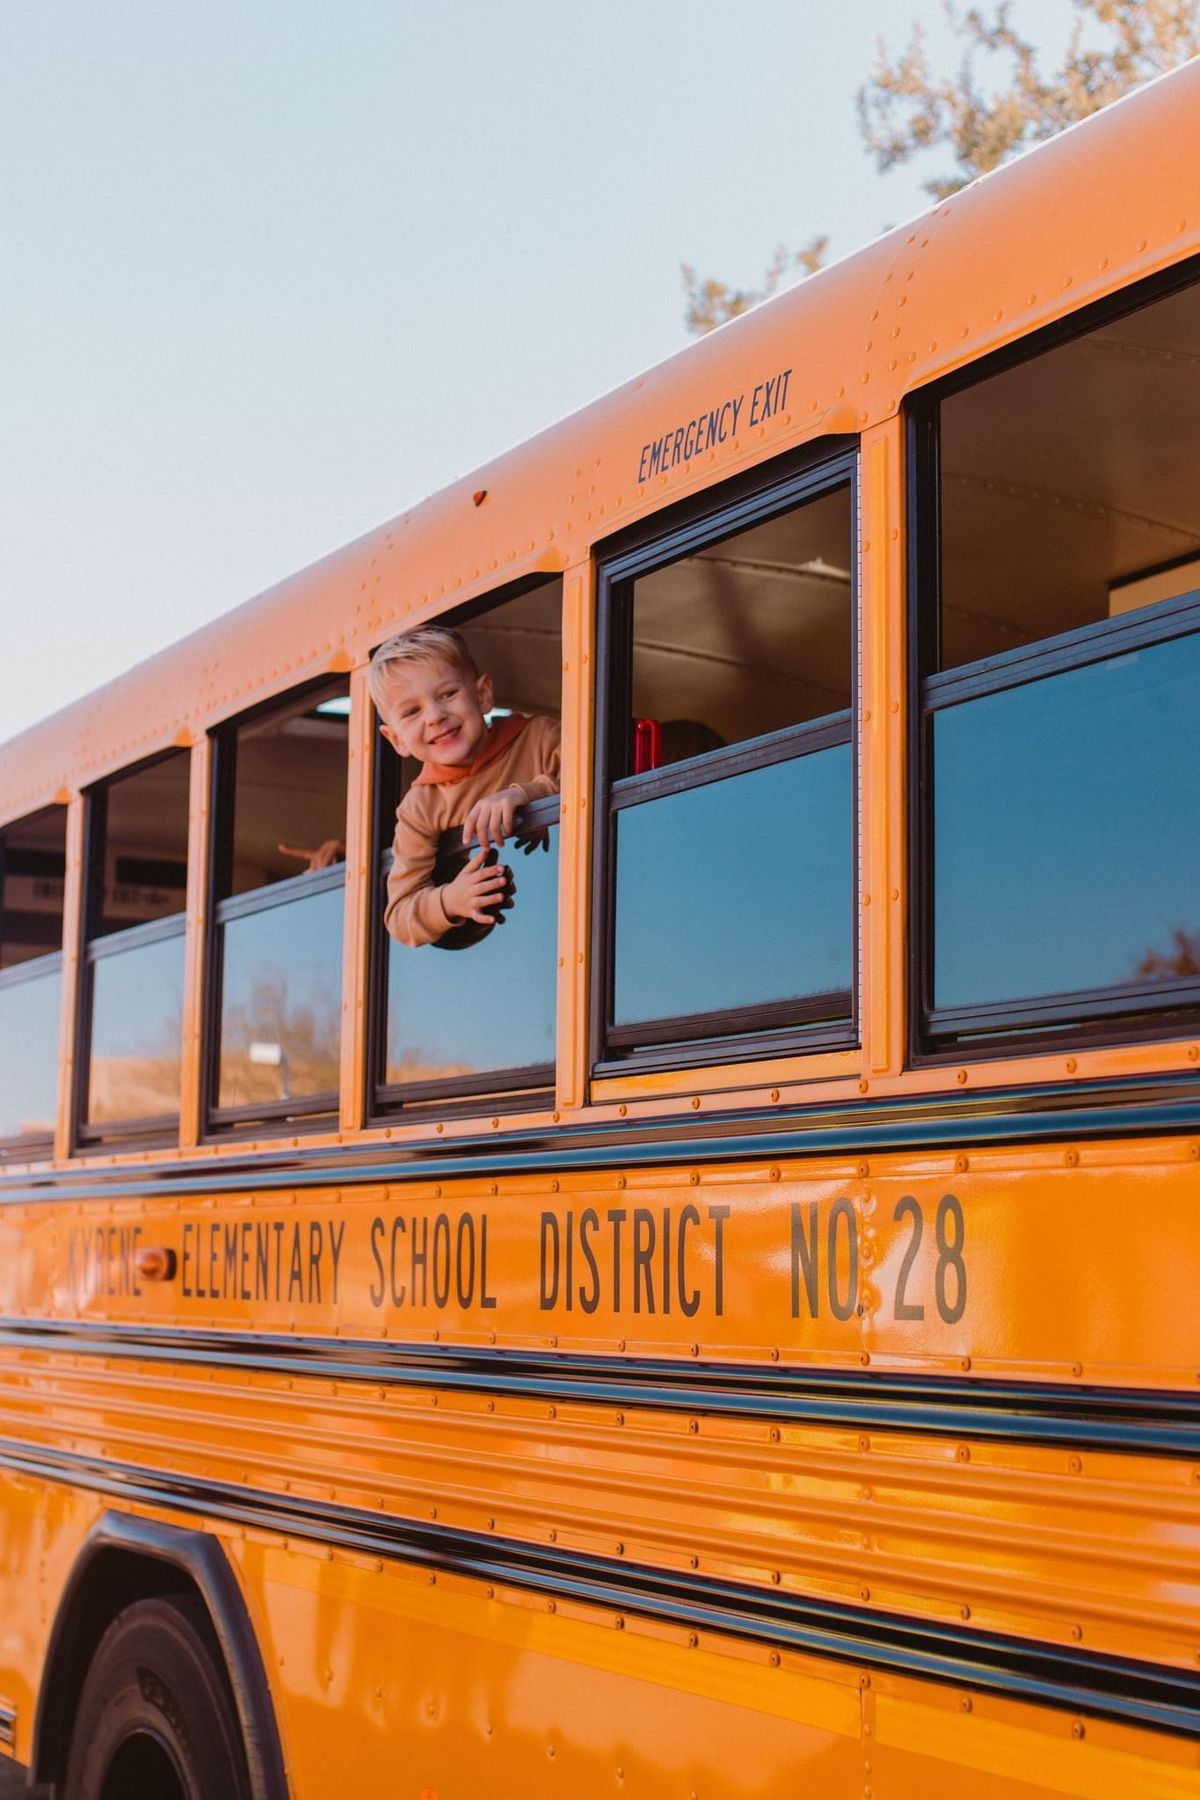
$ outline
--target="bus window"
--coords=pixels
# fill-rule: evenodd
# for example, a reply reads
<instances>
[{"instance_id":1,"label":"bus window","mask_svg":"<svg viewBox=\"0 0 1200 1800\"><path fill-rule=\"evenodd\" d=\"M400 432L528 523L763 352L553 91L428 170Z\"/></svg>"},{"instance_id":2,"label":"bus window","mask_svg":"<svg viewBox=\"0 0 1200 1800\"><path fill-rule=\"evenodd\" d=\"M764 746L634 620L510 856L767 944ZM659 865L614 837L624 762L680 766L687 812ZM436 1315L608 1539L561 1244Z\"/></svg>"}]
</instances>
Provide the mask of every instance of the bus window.
<instances>
[{"instance_id":1,"label":"bus window","mask_svg":"<svg viewBox=\"0 0 1200 1800\"><path fill-rule=\"evenodd\" d=\"M490 929L467 927L419 948L388 938L381 916L398 803L421 768L382 743L377 753L377 840L381 863L379 911L374 936L380 1004L373 1031L376 1103L380 1109L469 1103L471 1095L526 1104L554 1084L558 880L558 795L536 800L519 819L517 835L504 852L504 864L512 869L516 890L500 924ZM495 705L488 721L494 726L513 716L556 717L561 705L561 579L552 578L482 613L456 621L479 671L492 676ZM453 875L462 864L460 831L447 832L435 881Z\"/></svg>"},{"instance_id":2,"label":"bus window","mask_svg":"<svg viewBox=\"0 0 1200 1800\"><path fill-rule=\"evenodd\" d=\"M66 825L66 807L55 805L0 830L0 1067L5 1071L0 1096L0 1150L24 1151L34 1144L44 1146L53 1139L57 1099Z\"/></svg>"},{"instance_id":3,"label":"bus window","mask_svg":"<svg viewBox=\"0 0 1200 1800\"><path fill-rule=\"evenodd\" d=\"M339 1067L349 692L345 678L299 693L233 726L218 737L213 980L216 1019L210 1042L213 1055L211 1121L221 1125L326 1114L336 1109Z\"/></svg>"},{"instance_id":4,"label":"bus window","mask_svg":"<svg viewBox=\"0 0 1200 1800\"><path fill-rule=\"evenodd\" d=\"M603 616L610 695L607 710L609 797L607 880L610 902L604 1055L613 1060L700 1061L851 1040L853 974L853 783L852 718L855 567L853 462L846 459L615 557L604 569Z\"/></svg>"},{"instance_id":5,"label":"bus window","mask_svg":"<svg viewBox=\"0 0 1200 1800\"><path fill-rule=\"evenodd\" d=\"M88 796L88 844L83 1021L84 1054L81 1060L80 1135L85 1140L133 1132L158 1134L172 1129L179 1109L189 797L189 754L175 750L130 773L107 782Z\"/></svg>"},{"instance_id":6,"label":"bus window","mask_svg":"<svg viewBox=\"0 0 1200 1800\"><path fill-rule=\"evenodd\" d=\"M1139 307L945 397L938 412L940 565L925 647L931 666L924 683L925 755L931 760L933 873L927 898L930 1031L936 1041L985 1041L1036 1032L1103 1035L1121 1015L1157 1015L1167 1028L1200 1003L1200 719L1195 703L1200 655L1200 291L1194 286Z\"/></svg>"}]
</instances>

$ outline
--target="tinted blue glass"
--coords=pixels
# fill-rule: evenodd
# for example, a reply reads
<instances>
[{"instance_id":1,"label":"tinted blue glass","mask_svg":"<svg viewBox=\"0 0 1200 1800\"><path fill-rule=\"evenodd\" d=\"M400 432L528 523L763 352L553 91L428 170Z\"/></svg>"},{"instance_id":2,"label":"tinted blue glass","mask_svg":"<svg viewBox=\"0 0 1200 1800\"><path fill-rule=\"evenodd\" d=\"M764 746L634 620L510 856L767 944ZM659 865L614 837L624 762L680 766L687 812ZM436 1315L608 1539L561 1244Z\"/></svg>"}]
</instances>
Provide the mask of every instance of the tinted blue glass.
<instances>
[{"instance_id":1,"label":"tinted blue glass","mask_svg":"<svg viewBox=\"0 0 1200 1800\"><path fill-rule=\"evenodd\" d=\"M418 948L388 943L388 1001L385 1080L389 1083L410 1083L546 1064L554 1061L557 949L558 829L549 831L548 848L523 855L509 844L504 855L516 878L515 902L502 923L474 946L452 952L429 945Z\"/></svg>"},{"instance_id":2,"label":"tinted blue glass","mask_svg":"<svg viewBox=\"0 0 1200 1800\"><path fill-rule=\"evenodd\" d=\"M0 987L0 1139L49 1137L53 1134L57 1103L58 1050L61 979L58 967Z\"/></svg>"},{"instance_id":3,"label":"tinted blue glass","mask_svg":"<svg viewBox=\"0 0 1200 1800\"><path fill-rule=\"evenodd\" d=\"M614 1023L621 1025L850 989L853 949L852 844L852 757L845 744L629 807L617 815Z\"/></svg>"},{"instance_id":4,"label":"tinted blue glass","mask_svg":"<svg viewBox=\"0 0 1200 1800\"><path fill-rule=\"evenodd\" d=\"M339 1085L341 984L344 892L340 885L225 922L223 929L223 974L218 1105L237 1106L335 1093Z\"/></svg>"},{"instance_id":5,"label":"tinted blue glass","mask_svg":"<svg viewBox=\"0 0 1200 1800\"><path fill-rule=\"evenodd\" d=\"M97 1124L175 1114L179 1109L184 957L183 931L165 940L134 945L97 959L92 970L92 1029L88 1081L87 1122Z\"/></svg>"},{"instance_id":6,"label":"tinted blue glass","mask_svg":"<svg viewBox=\"0 0 1200 1800\"><path fill-rule=\"evenodd\" d=\"M947 708L934 719L935 1005L957 1007L1122 985L1200 971L1200 637L1192 635Z\"/></svg>"}]
</instances>

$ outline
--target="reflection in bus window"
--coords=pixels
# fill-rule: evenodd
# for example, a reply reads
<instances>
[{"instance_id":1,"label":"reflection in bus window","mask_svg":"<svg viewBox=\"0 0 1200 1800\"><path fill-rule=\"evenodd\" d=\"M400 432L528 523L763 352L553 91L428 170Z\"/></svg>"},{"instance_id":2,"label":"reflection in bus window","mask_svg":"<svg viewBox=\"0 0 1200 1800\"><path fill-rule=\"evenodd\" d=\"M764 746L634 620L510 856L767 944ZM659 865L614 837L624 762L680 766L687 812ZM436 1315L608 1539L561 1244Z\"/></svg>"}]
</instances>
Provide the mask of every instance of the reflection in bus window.
<instances>
[{"instance_id":1,"label":"reflection in bus window","mask_svg":"<svg viewBox=\"0 0 1200 1800\"><path fill-rule=\"evenodd\" d=\"M20 1146L53 1138L57 1102L66 824L66 807L52 806L0 831L0 1071L0 1143Z\"/></svg>"},{"instance_id":2,"label":"reflection in bus window","mask_svg":"<svg viewBox=\"0 0 1200 1800\"><path fill-rule=\"evenodd\" d=\"M179 1106L190 757L178 750L102 786L89 796L84 1018L87 1022L87 1050L81 1087L81 1126L89 1136L117 1125L162 1128L177 1115Z\"/></svg>"},{"instance_id":3,"label":"reflection in bus window","mask_svg":"<svg viewBox=\"0 0 1200 1800\"><path fill-rule=\"evenodd\" d=\"M211 1103L218 1124L333 1110L338 1090L349 685L340 678L290 698L222 733L217 746L220 800L216 837L215 965L220 979Z\"/></svg>"},{"instance_id":4,"label":"reflection in bus window","mask_svg":"<svg viewBox=\"0 0 1200 1800\"><path fill-rule=\"evenodd\" d=\"M845 1041L850 1028L854 961L852 712L855 548L849 462L819 478L811 475L725 516L759 515L742 530L721 534L719 519L613 561L608 590L613 709L610 718L610 966L605 1051L624 1059L655 1046L724 1039L731 1055L779 1049L801 1029L808 1041Z\"/></svg>"},{"instance_id":5,"label":"reflection in bus window","mask_svg":"<svg viewBox=\"0 0 1200 1800\"><path fill-rule=\"evenodd\" d=\"M925 679L926 752L931 758L933 869L926 924L934 1037L947 1041L1049 1027L1080 1029L1087 1020L1200 1006L1200 922L1195 845L1200 818L1195 711L1200 613L1200 288L1193 285L951 394L939 406L941 548L936 639L941 662Z\"/></svg>"}]
</instances>

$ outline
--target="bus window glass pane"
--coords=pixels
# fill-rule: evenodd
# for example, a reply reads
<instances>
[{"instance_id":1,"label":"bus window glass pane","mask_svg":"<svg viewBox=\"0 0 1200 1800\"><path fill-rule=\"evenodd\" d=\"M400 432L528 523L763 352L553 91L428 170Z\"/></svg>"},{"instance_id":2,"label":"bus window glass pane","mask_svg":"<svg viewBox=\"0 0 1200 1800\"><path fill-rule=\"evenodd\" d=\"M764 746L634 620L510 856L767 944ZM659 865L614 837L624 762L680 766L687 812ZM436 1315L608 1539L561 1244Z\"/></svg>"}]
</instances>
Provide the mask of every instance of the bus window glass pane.
<instances>
[{"instance_id":1,"label":"bus window glass pane","mask_svg":"<svg viewBox=\"0 0 1200 1800\"><path fill-rule=\"evenodd\" d=\"M62 950L66 827L66 807L53 805L0 831L0 971Z\"/></svg>"},{"instance_id":2,"label":"bus window glass pane","mask_svg":"<svg viewBox=\"0 0 1200 1800\"><path fill-rule=\"evenodd\" d=\"M634 719L654 728L630 767L642 769L672 763L849 708L851 700L853 542L849 487L843 486L636 579L633 596L632 707Z\"/></svg>"},{"instance_id":3,"label":"bus window glass pane","mask_svg":"<svg viewBox=\"0 0 1200 1800\"><path fill-rule=\"evenodd\" d=\"M939 1008L976 1006L1032 997L1129 986L1200 973L1200 633L1190 635L939 710L934 719L934 1000Z\"/></svg>"},{"instance_id":4,"label":"bus window glass pane","mask_svg":"<svg viewBox=\"0 0 1200 1800\"><path fill-rule=\"evenodd\" d=\"M840 745L625 808L617 814L614 1024L618 1026L827 994L839 996L841 1013L853 979L852 759L849 745Z\"/></svg>"},{"instance_id":5,"label":"bus window glass pane","mask_svg":"<svg viewBox=\"0 0 1200 1800\"><path fill-rule=\"evenodd\" d=\"M222 1108L325 1096L337 1092L339 1065L343 890L338 885L226 921L223 930L223 988L218 1103Z\"/></svg>"},{"instance_id":6,"label":"bus window glass pane","mask_svg":"<svg viewBox=\"0 0 1200 1800\"><path fill-rule=\"evenodd\" d=\"M92 1027L86 1122L93 1125L178 1114L179 1110L184 940L182 931L163 940L138 944L96 958L92 971Z\"/></svg>"},{"instance_id":7,"label":"bus window glass pane","mask_svg":"<svg viewBox=\"0 0 1200 1800\"><path fill-rule=\"evenodd\" d=\"M232 848L224 893L235 895L268 886L306 870L311 853L329 844L336 859L345 853L349 685L341 679L320 690L309 692L260 718L248 721L236 730Z\"/></svg>"},{"instance_id":8,"label":"bus window glass pane","mask_svg":"<svg viewBox=\"0 0 1200 1800\"><path fill-rule=\"evenodd\" d=\"M56 966L13 983L0 983L0 1068L4 1073L0 1088L0 1139L46 1139L53 1136L57 1105L58 1046L61 974Z\"/></svg>"},{"instance_id":9,"label":"bus window glass pane","mask_svg":"<svg viewBox=\"0 0 1200 1800\"><path fill-rule=\"evenodd\" d=\"M513 907L485 938L463 951L447 951L428 946L415 949L389 941L387 953L387 1026L385 1080L389 1085L417 1083L548 1064L554 1060L558 853L557 826L548 831L547 850L520 856L510 844L504 852L517 884Z\"/></svg>"},{"instance_id":10,"label":"bus window glass pane","mask_svg":"<svg viewBox=\"0 0 1200 1800\"><path fill-rule=\"evenodd\" d=\"M1200 590L1200 286L1153 303L946 398L940 410L941 667L954 667Z\"/></svg>"},{"instance_id":11,"label":"bus window glass pane","mask_svg":"<svg viewBox=\"0 0 1200 1800\"><path fill-rule=\"evenodd\" d=\"M93 844L95 900L88 936L95 938L184 911L186 903L190 760L187 752L174 752L130 775L108 783L103 797L101 842Z\"/></svg>"}]
</instances>

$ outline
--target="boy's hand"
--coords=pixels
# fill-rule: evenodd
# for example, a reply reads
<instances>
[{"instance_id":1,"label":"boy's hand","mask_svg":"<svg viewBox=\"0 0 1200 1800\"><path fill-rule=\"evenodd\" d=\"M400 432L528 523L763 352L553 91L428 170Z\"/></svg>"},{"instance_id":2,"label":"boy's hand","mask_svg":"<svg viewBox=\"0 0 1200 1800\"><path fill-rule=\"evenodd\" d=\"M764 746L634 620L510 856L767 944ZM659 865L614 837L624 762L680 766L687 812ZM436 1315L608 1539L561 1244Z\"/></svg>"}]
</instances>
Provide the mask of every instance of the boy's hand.
<instances>
[{"instance_id":1,"label":"boy's hand","mask_svg":"<svg viewBox=\"0 0 1200 1800\"><path fill-rule=\"evenodd\" d=\"M482 798L475 803L467 814L462 827L464 845L469 846L473 838L477 840L481 849L486 850L493 842L499 850L511 835L515 816L525 802L524 790L514 786Z\"/></svg>"},{"instance_id":2,"label":"boy's hand","mask_svg":"<svg viewBox=\"0 0 1200 1800\"><path fill-rule=\"evenodd\" d=\"M479 851L453 880L445 884L440 890L447 915L455 924L470 919L482 924L490 924L499 920L498 907L510 907L515 889L510 870L497 862L490 865L485 860L489 853L486 849Z\"/></svg>"}]
</instances>

